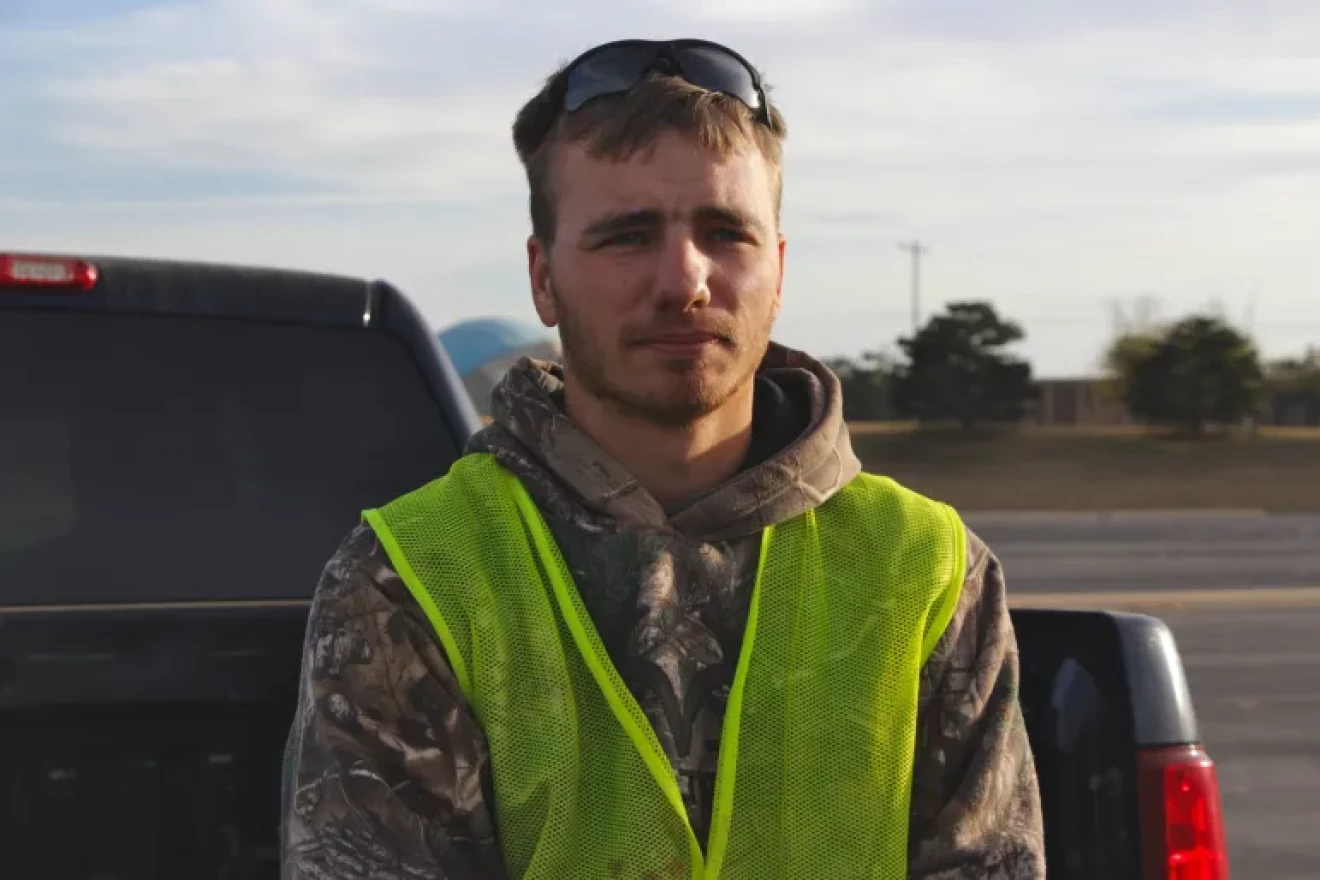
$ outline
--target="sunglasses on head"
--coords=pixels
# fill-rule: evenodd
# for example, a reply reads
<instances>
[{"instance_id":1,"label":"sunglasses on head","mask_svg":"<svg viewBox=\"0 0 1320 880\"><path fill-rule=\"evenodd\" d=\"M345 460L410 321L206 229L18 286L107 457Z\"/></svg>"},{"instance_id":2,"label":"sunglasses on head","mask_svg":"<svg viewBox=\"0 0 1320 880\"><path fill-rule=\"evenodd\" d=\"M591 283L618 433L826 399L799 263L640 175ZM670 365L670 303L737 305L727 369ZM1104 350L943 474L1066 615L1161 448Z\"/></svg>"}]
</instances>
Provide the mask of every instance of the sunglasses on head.
<instances>
[{"instance_id":1,"label":"sunglasses on head","mask_svg":"<svg viewBox=\"0 0 1320 880\"><path fill-rule=\"evenodd\" d=\"M680 77L696 87L734 97L754 111L762 122L769 124L769 106L759 74L747 60L729 48L709 41L694 39L659 41L632 39L608 43L588 50L568 65L562 87L562 109L567 112L574 112L595 98L628 92L650 72Z\"/></svg>"}]
</instances>

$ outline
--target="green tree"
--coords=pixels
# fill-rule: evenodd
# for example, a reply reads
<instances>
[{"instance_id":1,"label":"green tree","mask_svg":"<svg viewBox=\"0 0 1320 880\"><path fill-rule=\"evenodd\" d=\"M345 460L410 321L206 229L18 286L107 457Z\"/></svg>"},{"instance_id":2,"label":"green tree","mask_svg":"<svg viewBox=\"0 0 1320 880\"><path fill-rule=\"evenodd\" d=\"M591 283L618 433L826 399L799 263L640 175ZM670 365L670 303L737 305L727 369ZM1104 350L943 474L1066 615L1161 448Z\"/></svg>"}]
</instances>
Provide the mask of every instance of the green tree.
<instances>
[{"instance_id":1,"label":"green tree","mask_svg":"<svg viewBox=\"0 0 1320 880\"><path fill-rule=\"evenodd\" d=\"M1021 326L1000 316L989 302L961 302L950 304L944 315L936 315L912 337L900 338L899 345L908 360L896 369L893 382L893 401L899 414L925 422L955 422L967 429L986 423L1008 423L1020 421L1028 404L1036 395L1029 363L1012 355L1008 348L1026 337Z\"/></svg>"},{"instance_id":2,"label":"green tree","mask_svg":"<svg viewBox=\"0 0 1320 880\"><path fill-rule=\"evenodd\" d=\"M1117 337L1110 345L1103 358L1104 377L1101 383L1103 392L1111 399L1125 405L1131 414L1128 391L1128 384L1141 363L1151 356L1160 343L1161 331L1155 330L1125 333Z\"/></svg>"},{"instance_id":3,"label":"green tree","mask_svg":"<svg viewBox=\"0 0 1320 880\"><path fill-rule=\"evenodd\" d=\"M1201 434L1210 426L1229 427L1239 425L1255 413L1262 399L1264 375L1255 345L1249 338L1218 317L1193 315L1159 331L1121 337L1113 343L1105 360L1133 418L1144 423L1171 427L1182 433Z\"/></svg>"}]
</instances>

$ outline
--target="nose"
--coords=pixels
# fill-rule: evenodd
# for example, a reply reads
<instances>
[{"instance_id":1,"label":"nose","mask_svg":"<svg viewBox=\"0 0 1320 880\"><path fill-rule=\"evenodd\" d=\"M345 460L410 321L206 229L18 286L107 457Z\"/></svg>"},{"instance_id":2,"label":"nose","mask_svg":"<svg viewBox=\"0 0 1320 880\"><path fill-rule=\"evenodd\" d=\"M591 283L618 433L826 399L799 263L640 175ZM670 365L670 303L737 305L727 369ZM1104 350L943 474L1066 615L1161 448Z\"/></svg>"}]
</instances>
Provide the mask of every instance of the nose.
<instances>
[{"instance_id":1,"label":"nose","mask_svg":"<svg viewBox=\"0 0 1320 880\"><path fill-rule=\"evenodd\" d=\"M707 307L711 301L710 278L712 270L712 262L688 233L669 235L659 255L659 263L656 274L656 292L664 309L684 312Z\"/></svg>"}]
</instances>

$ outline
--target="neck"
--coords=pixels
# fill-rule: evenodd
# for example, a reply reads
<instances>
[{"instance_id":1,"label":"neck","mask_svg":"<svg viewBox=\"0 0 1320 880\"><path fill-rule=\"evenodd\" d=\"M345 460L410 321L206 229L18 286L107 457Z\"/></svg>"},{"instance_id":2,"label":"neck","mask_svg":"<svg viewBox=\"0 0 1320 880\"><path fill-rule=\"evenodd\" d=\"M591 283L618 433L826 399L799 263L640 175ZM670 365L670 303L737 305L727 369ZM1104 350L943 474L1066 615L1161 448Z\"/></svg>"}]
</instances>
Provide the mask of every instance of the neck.
<instances>
[{"instance_id":1,"label":"neck","mask_svg":"<svg viewBox=\"0 0 1320 880\"><path fill-rule=\"evenodd\" d=\"M660 425L642 418L620 412L617 406L590 395L574 382L565 383L565 408L570 418L606 452L627 469L646 491L667 510L717 487L736 473L747 455L752 431L753 385L749 383L716 411L681 426Z\"/></svg>"}]
</instances>

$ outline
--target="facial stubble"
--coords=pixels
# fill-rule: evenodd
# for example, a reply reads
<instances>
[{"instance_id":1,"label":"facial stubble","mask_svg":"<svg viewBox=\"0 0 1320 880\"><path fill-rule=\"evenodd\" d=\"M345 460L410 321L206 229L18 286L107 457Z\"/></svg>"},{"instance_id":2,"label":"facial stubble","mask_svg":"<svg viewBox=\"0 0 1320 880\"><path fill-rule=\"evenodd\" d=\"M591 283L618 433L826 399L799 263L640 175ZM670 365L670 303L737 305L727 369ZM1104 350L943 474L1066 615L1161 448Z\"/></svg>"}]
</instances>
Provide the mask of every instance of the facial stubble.
<instances>
[{"instance_id":1,"label":"facial stubble","mask_svg":"<svg viewBox=\"0 0 1320 880\"><path fill-rule=\"evenodd\" d=\"M553 281L549 285L558 318L558 328L566 371L590 395L611 405L623 415L666 428L682 427L717 411L752 381L768 347L773 315L753 338L733 330L723 342L734 354L733 374L705 367L691 359L676 357L668 359L658 367L672 378L672 385L665 390L629 386L626 382L615 381L616 376L628 373L623 364L611 365L608 343L594 336L580 321ZM628 340L616 340L621 356L629 350ZM644 386L652 376L646 376L638 384Z\"/></svg>"}]
</instances>

